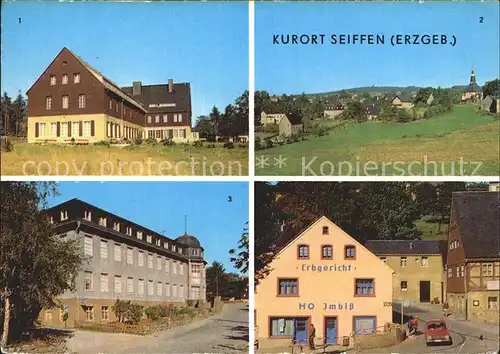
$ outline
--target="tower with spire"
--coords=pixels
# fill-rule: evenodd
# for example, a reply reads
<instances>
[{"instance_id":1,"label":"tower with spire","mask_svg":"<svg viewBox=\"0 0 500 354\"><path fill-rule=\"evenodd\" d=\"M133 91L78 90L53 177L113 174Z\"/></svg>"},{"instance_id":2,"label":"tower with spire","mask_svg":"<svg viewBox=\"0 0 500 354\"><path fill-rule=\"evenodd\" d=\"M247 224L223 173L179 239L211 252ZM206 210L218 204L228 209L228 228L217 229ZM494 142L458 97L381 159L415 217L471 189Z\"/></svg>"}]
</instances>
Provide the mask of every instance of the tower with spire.
<instances>
[{"instance_id":1,"label":"tower with spire","mask_svg":"<svg viewBox=\"0 0 500 354\"><path fill-rule=\"evenodd\" d=\"M475 71L474 68L471 69L469 85L467 87L464 94L462 96L462 102L476 102L482 99L481 95L482 97L481 89L478 85L476 79Z\"/></svg>"}]
</instances>

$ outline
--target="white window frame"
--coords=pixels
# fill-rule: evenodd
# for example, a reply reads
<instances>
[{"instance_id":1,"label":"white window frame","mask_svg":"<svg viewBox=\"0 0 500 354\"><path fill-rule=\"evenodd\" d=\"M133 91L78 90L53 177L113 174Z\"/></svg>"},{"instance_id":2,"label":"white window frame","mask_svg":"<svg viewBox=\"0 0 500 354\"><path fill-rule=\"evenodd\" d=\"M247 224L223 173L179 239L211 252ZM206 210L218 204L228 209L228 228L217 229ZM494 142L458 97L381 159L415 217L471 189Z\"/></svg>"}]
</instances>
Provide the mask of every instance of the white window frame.
<instances>
[{"instance_id":1,"label":"white window frame","mask_svg":"<svg viewBox=\"0 0 500 354\"><path fill-rule=\"evenodd\" d=\"M122 255L121 244L115 243L114 244L114 260L117 262L121 262L122 260Z\"/></svg>"},{"instance_id":2,"label":"white window frame","mask_svg":"<svg viewBox=\"0 0 500 354\"><path fill-rule=\"evenodd\" d=\"M133 248L129 247L127 247L127 264L133 265Z\"/></svg>"},{"instance_id":3,"label":"white window frame","mask_svg":"<svg viewBox=\"0 0 500 354\"><path fill-rule=\"evenodd\" d=\"M62 109L68 109L69 107L69 96L67 95L63 95L62 98Z\"/></svg>"},{"instance_id":4,"label":"white window frame","mask_svg":"<svg viewBox=\"0 0 500 354\"><path fill-rule=\"evenodd\" d=\"M91 121L83 121L83 130L82 135L85 137L90 137L91 135Z\"/></svg>"},{"instance_id":5,"label":"white window frame","mask_svg":"<svg viewBox=\"0 0 500 354\"><path fill-rule=\"evenodd\" d=\"M153 255L150 253L148 253L148 267L149 269L153 269Z\"/></svg>"},{"instance_id":6,"label":"white window frame","mask_svg":"<svg viewBox=\"0 0 500 354\"><path fill-rule=\"evenodd\" d=\"M173 261L172 264L172 274L177 274L177 261Z\"/></svg>"},{"instance_id":7,"label":"white window frame","mask_svg":"<svg viewBox=\"0 0 500 354\"><path fill-rule=\"evenodd\" d=\"M142 251L138 251L138 265L142 267L144 266L144 252Z\"/></svg>"},{"instance_id":8,"label":"white window frame","mask_svg":"<svg viewBox=\"0 0 500 354\"><path fill-rule=\"evenodd\" d=\"M47 96L46 99L46 110L51 110L52 106L52 96Z\"/></svg>"},{"instance_id":9,"label":"white window frame","mask_svg":"<svg viewBox=\"0 0 500 354\"><path fill-rule=\"evenodd\" d=\"M71 133L71 137L78 137L79 135L79 121L74 121L70 123L73 125L72 126Z\"/></svg>"},{"instance_id":10,"label":"white window frame","mask_svg":"<svg viewBox=\"0 0 500 354\"><path fill-rule=\"evenodd\" d=\"M147 295L149 296L153 296L154 294L154 284L153 280L148 280L147 291Z\"/></svg>"},{"instance_id":11,"label":"white window frame","mask_svg":"<svg viewBox=\"0 0 500 354\"><path fill-rule=\"evenodd\" d=\"M51 136L53 137L57 137L57 122L52 122L50 126L51 126Z\"/></svg>"},{"instance_id":12,"label":"white window frame","mask_svg":"<svg viewBox=\"0 0 500 354\"><path fill-rule=\"evenodd\" d=\"M73 76L73 83L80 83L80 73L74 73Z\"/></svg>"},{"instance_id":13,"label":"white window frame","mask_svg":"<svg viewBox=\"0 0 500 354\"><path fill-rule=\"evenodd\" d=\"M63 74L61 80L61 84L65 85L68 84L68 74Z\"/></svg>"},{"instance_id":14,"label":"white window frame","mask_svg":"<svg viewBox=\"0 0 500 354\"><path fill-rule=\"evenodd\" d=\"M81 108L85 108L86 106L86 95L84 94L79 94L78 99L78 107Z\"/></svg>"},{"instance_id":15,"label":"white window frame","mask_svg":"<svg viewBox=\"0 0 500 354\"><path fill-rule=\"evenodd\" d=\"M101 273L100 276L100 291L103 292L109 292L109 275L106 273Z\"/></svg>"},{"instance_id":16,"label":"white window frame","mask_svg":"<svg viewBox=\"0 0 500 354\"><path fill-rule=\"evenodd\" d=\"M132 277L127 277L127 282L126 280L127 286L127 293L129 294L133 294L134 292L134 282Z\"/></svg>"},{"instance_id":17,"label":"white window frame","mask_svg":"<svg viewBox=\"0 0 500 354\"><path fill-rule=\"evenodd\" d=\"M100 258L103 259L108 259L109 255L108 248L108 241L106 240L101 239L100 242Z\"/></svg>"},{"instance_id":18,"label":"white window frame","mask_svg":"<svg viewBox=\"0 0 500 354\"><path fill-rule=\"evenodd\" d=\"M421 259L421 266L424 267L428 267L429 265L429 258L426 256L422 256ZM425 263L424 261L425 259Z\"/></svg>"},{"instance_id":19,"label":"white window frame","mask_svg":"<svg viewBox=\"0 0 500 354\"><path fill-rule=\"evenodd\" d=\"M49 81L50 79L50 85L53 86L57 84L57 79L56 75L51 75Z\"/></svg>"},{"instance_id":20,"label":"white window frame","mask_svg":"<svg viewBox=\"0 0 500 354\"><path fill-rule=\"evenodd\" d=\"M157 282L156 285L156 295L158 296L162 296L163 284L161 282Z\"/></svg>"},{"instance_id":21,"label":"white window frame","mask_svg":"<svg viewBox=\"0 0 500 354\"><path fill-rule=\"evenodd\" d=\"M69 122L61 122L60 127L60 136L63 137L68 137L68 126Z\"/></svg>"},{"instance_id":22,"label":"white window frame","mask_svg":"<svg viewBox=\"0 0 500 354\"><path fill-rule=\"evenodd\" d=\"M145 291L144 284L144 279L139 279L138 282L138 294L140 295L144 295L144 289Z\"/></svg>"},{"instance_id":23,"label":"white window frame","mask_svg":"<svg viewBox=\"0 0 500 354\"><path fill-rule=\"evenodd\" d=\"M161 270L162 266L161 264L162 262L162 258L160 256L156 256L156 268L157 270Z\"/></svg>"},{"instance_id":24,"label":"white window frame","mask_svg":"<svg viewBox=\"0 0 500 354\"><path fill-rule=\"evenodd\" d=\"M408 261L407 257L400 257L400 266L403 267L407 267Z\"/></svg>"},{"instance_id":25,"label":"white window frame","mask_svg":"<svg viewBox=\"0 0 500 354\"><path fill-rule=\"evenodd\" d=\"M85 235L84 238L84 254L91 257L93 256L93 238L94 237Z\"/></svg>"},{"instance_id":26,"label":"white window frame","mask_svg":"<svg viewBox=\"0 0 500 354\"><path fill-rule=\"evenodd\" d=\"M84 274L84 290L87 291L93 291L93 272L89 271L85 271Z\"/></svg>"},{"instance_id":27,"label":"white window frame","mask_svg":"<svg viewBox=\"0 0 500 354\"><path fill-rule=\"evenodd\" d=\"M115 275L114 278L114 290L115 294L121 294L123 289L122 288L122 283L121 276L119 275Z\"/></svg>"}]
</instances>

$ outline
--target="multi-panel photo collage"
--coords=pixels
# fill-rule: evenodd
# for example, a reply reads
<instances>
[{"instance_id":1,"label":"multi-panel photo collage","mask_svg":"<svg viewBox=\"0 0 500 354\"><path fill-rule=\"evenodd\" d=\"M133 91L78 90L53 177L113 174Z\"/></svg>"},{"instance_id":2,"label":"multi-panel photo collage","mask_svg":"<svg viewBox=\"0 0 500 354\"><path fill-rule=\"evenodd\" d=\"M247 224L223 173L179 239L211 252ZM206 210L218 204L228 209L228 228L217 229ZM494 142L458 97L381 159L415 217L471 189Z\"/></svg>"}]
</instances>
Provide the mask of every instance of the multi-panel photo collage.
<instances>
[{"instance_id":1,"label":"multi-panel photo collage","mask_svg":"<svg viewBox=\"0 0 500 354\"><path fill-rule=\"evenodd\" d=\"M432 354L500 354L500 2L495 0L437 1L360 0L302 1L295 0L89 1L7 1L1 3L0 150L1 154L0 315L0 354Z\"/></svg>"}]
</instances>

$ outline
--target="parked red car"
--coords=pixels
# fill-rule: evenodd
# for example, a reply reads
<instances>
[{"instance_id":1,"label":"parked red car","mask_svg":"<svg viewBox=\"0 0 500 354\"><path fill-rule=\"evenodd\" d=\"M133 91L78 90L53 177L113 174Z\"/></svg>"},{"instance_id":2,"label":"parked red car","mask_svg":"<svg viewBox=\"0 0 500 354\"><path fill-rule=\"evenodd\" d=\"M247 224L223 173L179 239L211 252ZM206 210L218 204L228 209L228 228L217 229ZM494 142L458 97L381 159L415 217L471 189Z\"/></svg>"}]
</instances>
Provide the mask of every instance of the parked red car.
<instances>
[{"instance_id":1,"label":"parked red car","mask_svg":"<svg viewBox=\"0 0 500 354\"><path fill-rule=\"evenodd\" d=\"M445 344L452 345L452 338L448 329L445 321L441 319L432 319L426 323L425 329L425 333L426 345L428 346L432 344Z\"/></svg>"}]
</instances>

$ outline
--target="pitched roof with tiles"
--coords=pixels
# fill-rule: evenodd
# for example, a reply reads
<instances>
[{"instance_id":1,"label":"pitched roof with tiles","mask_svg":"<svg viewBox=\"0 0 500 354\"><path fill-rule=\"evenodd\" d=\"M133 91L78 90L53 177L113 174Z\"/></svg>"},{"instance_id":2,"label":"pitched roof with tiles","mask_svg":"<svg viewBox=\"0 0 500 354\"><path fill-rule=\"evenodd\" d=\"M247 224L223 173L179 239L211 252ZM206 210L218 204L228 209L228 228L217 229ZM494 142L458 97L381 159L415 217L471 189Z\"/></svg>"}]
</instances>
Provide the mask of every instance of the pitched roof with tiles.
<instances>
[{"instance_id":1,"label":"pitched roof with tiles","mask_svg":"<svg viewBox=\"0 0 500 354\"><path fill-rule=\"evenodd\" d=\"M286 116L292 125L299 125L303 124L301 116L295 113L291 112L289 113L287 113Z\"/></svg>"},{"instance_id":2,"label":"pitched roof with tiles","mask_svg":"<svg viewBox=\"0 0 500 354\"><path fill-rule=\"evenodd\" d=\"M368 240L365 245L365 247L378 256L391 255L438 255L443 253L443 244L447 242L444 240Z\"/></svg>"},{"instance_id":3,"label":"pitched roof with tiles","mask_svg":"<svg viewBox=\"0 0 500 354\"><path fill-rule=\"evenodd\" d=\"M452 194L452 205L454 209L457 223L459 227L466 258L500 258L500 208L499 192L485 192L457 192Z\"/></svg>"},{"instance_id":4,"label":"pitched roof with tiles","mask_svg":"<svg viewBox=\"0 0 500 354\"><path fill-rule=\"evenodd\" d=\"M169 92L168 84L148 85L141 85L141 94L133 96L136 100L142 103L149 112L180 112L191 111L190 88L190 83L173 83L173 92ZM121 89L129 95L133 95L133 86L128 87L122 87ZM148 105L155 105L160 103L169 105L167 106L155 107L151 107Z\"/></svg>"}]
</instances>

